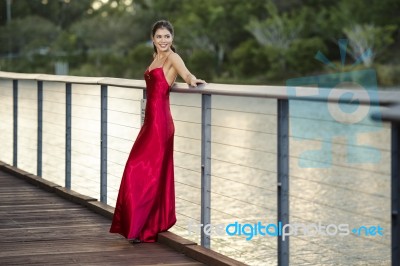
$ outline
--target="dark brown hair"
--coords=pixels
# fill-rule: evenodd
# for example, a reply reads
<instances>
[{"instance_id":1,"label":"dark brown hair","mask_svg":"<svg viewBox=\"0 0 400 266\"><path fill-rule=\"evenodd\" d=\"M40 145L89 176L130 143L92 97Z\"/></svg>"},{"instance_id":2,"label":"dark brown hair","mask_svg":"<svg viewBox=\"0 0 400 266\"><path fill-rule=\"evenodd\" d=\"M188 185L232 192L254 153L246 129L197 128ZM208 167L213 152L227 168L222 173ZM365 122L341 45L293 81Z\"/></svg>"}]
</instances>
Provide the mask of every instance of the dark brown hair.
<instances>
[{"instance_id":1,"label":"dark brown hair","mask_svg":"<svg viewBox=\"0 0 400 266\"><path fill-rule=\"evenodd\" d=\"M159 20L153 24L152 31L152 36L153 38L155 34L158 29L164 28L168 30L171 34L173 37L174 35L174 30L172 25L169 21L165 20ZM174 52L176 52L175 46L171 45L171 50ZM155 53L157 53L157 51L156 47L153 42L153 48Z\"/></svg>"}]
</instances>

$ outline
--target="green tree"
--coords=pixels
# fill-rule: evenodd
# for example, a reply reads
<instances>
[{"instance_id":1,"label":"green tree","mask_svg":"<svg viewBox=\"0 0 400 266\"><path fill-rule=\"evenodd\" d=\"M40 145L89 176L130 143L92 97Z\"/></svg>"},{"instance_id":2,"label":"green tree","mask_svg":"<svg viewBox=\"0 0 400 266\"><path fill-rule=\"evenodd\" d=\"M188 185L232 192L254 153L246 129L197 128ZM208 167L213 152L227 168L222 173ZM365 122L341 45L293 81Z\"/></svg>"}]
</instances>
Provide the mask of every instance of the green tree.
<instances>
[{"instance_id":1,"label":"green tree","mask_svg":"<svg viewBox=\"0 0 400 266\"><path fill-rule=\"evenodd\" d=\"M361 60L366 67L370 67L373 63L376 56L383 52L388 46L394 42L392 35L396 28L397 27L393 25L389 25L382 27L371 25L361 25L357 24L352 27L347 27L343 30L349 40L350 45L351 49L349 52L355 60Z\"/></svg>"},{"instance_id":2,"label":"green tree","mask_svg":"<svg viewBox=\"0 0 400 266\"><path fill-rule=\"evenodd\" d=\"M259 44L256 40L252 39L243 42L233 51L231 56L232 62L236 62L232 66L233 72L237 78L242 78L250 77L252 76L265 75L270 67L270 62L268 59L268 55L264 47Z\"/></svg>"},{"instance_id":3,"label":"green tree","mask_svg":"<svg viewBox=\"0 0 400 266\"><path fill-rule=\"evenodd\" d=\"M78 0L80 1L72 0L25 0L27 5L29 8L31 13L44 18L50 21L57 26L62 29L66 29L73 23L86 16L87 12L92 6L93 0ZM17 0L12 2L18 2Z\"/></svg>"},{"instance_id":4,"label":"green tree","mask_svg":"<svg viewBox=\"0 0 400 266\"><path fill-rule=\"evenodd\" d=\"M264 47L266 52L268 61L270 66L268 76L273 79L284 77L287 70L287 54L293 42L299 38L303 27L302 23L290 17L288 13L280 14L276 5L270 0L266 5L266 10L268 11L269 17L264 20L253 19L246 25L246 29L251 32L260 45Z\"/></svg>"},{"instance_id":5,"label":"green tree","mask_svg":"<svg viewBox=\"0 0 400 266\"><path fill-rule=\"evenodd\" d=\"M262 1L252 0L247 1L235 0L206 0L204 1L181 1L182 7L182 13L175 21L176 28L179 33L177 37L177 41L187 53L188 57L197 49L210 51L215 58L211 62L215 68L216 75L224 74L224 71L229 70L229 66L225 66L229 62L229 56L232 50L236 47L243 41L250 38L250 34L243 28L247 22L250 14L258 15ZM205 68L210 66L203 66Z\"/></svg>"},{"instance_id":6,"label":"green tree","mask_svg":"<svg viewBox=\"0 0 400 266\"><path fill-rule=\"evenodd\" d=\"M78 75L98 75L134 78L142 78L143 70L151 61L150 28L157 19L168 19L174 24L176 33L175 44L188 66L200 77L206 77L208 81L216 80L227 82L253 83L280 82L291 76L319 72L323 70L312 57L320 49L331 61L340 60L337 39L347 37L350 41L351 52L355 56L362 40L361 36L373 45L374 60L382 71L389 73L382 80L388 81L398 74L387 70L386 63L399 64L400 53L399 49L400 37L398 33L400 21L397 10L400 10L400 0L351 0L289 0L285 1L235 0L150 0L14 0L11 7L12 15L11 23L7 25L4 0L0 4L0 69L11 70L53 73L53 63L57 61L69 62L71 73ZM395 64L392 69L398 69Z\"/></svg>"},{"instance_id":7,"label":"green tree","mask_svg":"<svg viewBox=\"0 0 400 266\"><path fill-rule=\"evenodd\" d=\"M24 71L23 67L23 63L25 60L27 64L27 68L31 71L35 63L40 63L40 70L47 70L51 69L51 50L49 44L54 41L59 33L59 29L49 21L37 16L27 16L27 17L15 19L5 27L0 27L0 53L6 57L7 53L9 56L6 66L11 71ZM19 62L13 63L10 61L13 58ZM44 58L44 60L39 60L39 58Z\"/></svg>"}]
</instances>

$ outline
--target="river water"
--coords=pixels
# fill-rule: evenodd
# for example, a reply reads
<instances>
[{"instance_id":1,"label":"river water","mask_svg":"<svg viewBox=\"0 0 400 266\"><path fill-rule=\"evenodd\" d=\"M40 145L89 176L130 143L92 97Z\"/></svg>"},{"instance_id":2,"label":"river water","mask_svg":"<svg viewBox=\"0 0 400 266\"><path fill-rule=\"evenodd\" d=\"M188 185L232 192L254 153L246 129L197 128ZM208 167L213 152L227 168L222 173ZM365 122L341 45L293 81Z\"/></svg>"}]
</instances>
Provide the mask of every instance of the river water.
<instances>
[{"instance_id":1,"label":"river water","mask_svg":"<svg viewBox=\"0 0 400 266\"><path fill-rule=\"evenodd\" d=\"M301 117L301 110L309 103L299 103L300 109L296 109L296 105L291 106L290 171L290 225L299 224L297 234L290 237L290 265L390 265L390 128L388 124L370 123L361 126L362 130L344 130L338 122L326 121L324 116L318 117L323 111L314 106L317 116L312 123ZM232 235L212 229L211 236L211 248L250 265L277 265L277 237L273 235L277 219L277 193L276 160L277 142L276 101L272 99L261 99L238 97L212 96L212 169L211 224L216 227L230 226L230 232L234 232L234 225L246 225L248 233L258 223L265 226L269 224L269 235L255 235L251 240L245 235ZM200 222L200 175L201 99L199 95L171 93L171 104L176 130L174 154L176 191L177 223L170 231L197 242L201 241L195 228ZM73 85L72 108L72 189L99 199L100 145L100 91L97 86ZM140 101L143 91L109 86L108 118L108 204L114 206L125 161L140 127ZM65 134L65 89L62 83L44 82L43 125L43 177L64 186ZM37 83L30 81L19 81L18 138L18 167L36 174ZM8 81L0 80L0 160L12 164L12 84ZM303 161L304 152L322 148L318 154ZM367 145L371 147L357 150L358 145ZM348 156L355 149L356 155Z\"/></svg>"}]
</instances>

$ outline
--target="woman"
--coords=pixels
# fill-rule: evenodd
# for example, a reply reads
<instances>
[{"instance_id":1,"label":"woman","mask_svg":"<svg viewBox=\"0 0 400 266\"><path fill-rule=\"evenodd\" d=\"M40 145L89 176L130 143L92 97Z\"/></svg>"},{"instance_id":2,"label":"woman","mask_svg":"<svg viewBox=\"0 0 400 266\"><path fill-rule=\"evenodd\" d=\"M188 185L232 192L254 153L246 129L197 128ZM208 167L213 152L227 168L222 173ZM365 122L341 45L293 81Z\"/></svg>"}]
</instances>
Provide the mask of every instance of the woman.
<instances>
[{"instance_id":1,"label":"woman","mask_svg":"<svg viewBox=\"0 0 400 266\"><path fill-rule=\"evenodd\" d=\"M170 228L176 223L175 206L173 150L174 126L169 105L169 91L178 74L190 85L195 86L206 81L197 78L189 72L180 56L175 51L173 44L174 31L169 21L161 20L154 24L152 30L152 36L154 51L154 59L146 71L145 75L147 99L144 122L131 151L124 170L110 232L120 234L133 243L156 241L157 234Z\"/></svg>"}]
</instances>

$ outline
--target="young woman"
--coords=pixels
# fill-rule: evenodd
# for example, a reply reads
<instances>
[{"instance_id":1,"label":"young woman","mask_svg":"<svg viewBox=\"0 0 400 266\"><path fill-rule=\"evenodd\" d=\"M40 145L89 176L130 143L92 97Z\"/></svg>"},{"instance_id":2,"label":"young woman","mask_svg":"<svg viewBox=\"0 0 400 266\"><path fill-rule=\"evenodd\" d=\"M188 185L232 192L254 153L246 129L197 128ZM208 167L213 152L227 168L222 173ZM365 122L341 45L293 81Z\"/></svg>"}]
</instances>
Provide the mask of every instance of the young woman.
<instances>
[{"instance_id":1,"label":"young woman","mask_svg":"<svg viewBox=\"0 0 400 266\"><path fill-rule=\"evenodd\" d=\"M158 232L166 231L176 223L175 206L174 177L173 154L174 127L169 104L169 94L170 88L179 74L188 85L195 86L206 81L197 78L189 72L180 56L175 51L173 44L174 31L170 22L163 20L154 23L152 30L152 37L154 49L154 59L145 73L147 99L144 122L131 151L124 170L110 232L120 234L133 243L156 241Z\"/></svg>"}]
</instances>

